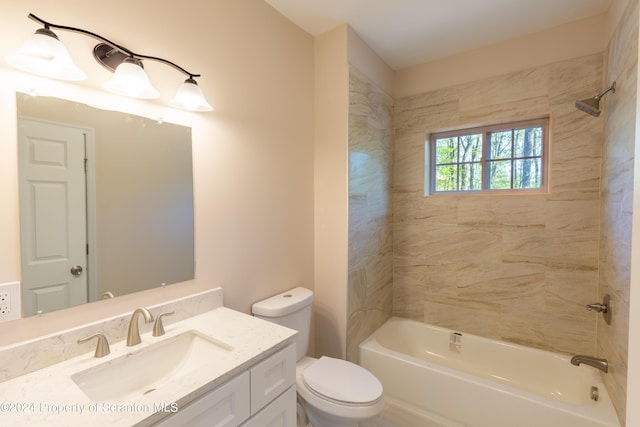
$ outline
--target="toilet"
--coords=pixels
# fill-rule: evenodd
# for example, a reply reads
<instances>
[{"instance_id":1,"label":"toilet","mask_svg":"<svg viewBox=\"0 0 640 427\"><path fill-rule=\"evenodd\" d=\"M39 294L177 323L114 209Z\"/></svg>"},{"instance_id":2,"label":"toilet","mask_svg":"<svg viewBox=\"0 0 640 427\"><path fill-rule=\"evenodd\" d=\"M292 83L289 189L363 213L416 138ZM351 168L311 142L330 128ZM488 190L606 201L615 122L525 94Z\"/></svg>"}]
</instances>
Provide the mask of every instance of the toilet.
<instances>
[{"instance_id":1,"label":"toilet","mask_svg":"<svg viewBox=\"0 0 640 427\"><path fill-rule=\"evenodd\" d=\"M298 287L253 304L252 309L253 316L299 331L296 337L297 362L296 369L296 385L298 397L298 427L305 427L309 424L313 427L355 427L360 423L376 417L381 413L385 405L382 385L376 377L365 369L351 362L324 356L318 359L307 357L313 296L312 291L302 287Z\"/></svg>"}]
</instances>

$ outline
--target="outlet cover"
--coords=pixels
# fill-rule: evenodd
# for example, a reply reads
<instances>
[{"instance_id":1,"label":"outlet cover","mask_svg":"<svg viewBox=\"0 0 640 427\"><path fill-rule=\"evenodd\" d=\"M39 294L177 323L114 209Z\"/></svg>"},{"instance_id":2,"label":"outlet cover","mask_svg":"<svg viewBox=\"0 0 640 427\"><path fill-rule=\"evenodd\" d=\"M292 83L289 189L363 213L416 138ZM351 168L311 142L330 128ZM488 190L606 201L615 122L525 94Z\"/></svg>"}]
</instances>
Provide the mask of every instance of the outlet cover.
<instances>
[{"instance_id":1,"label":"outlet cover","mask_svg":"<svg viewBox=\"0 0 640 427\"><path fill-rule=\"evenodd\" d=\"M20 282L11 282L9 283L4 283L0 284L0 322L18 319L21 317L21 307Z\"/></svg>"},{"instance_id":2,"label":"outlet cover","mask_svg":"<svg viewBox=\"0 0 640 427\"><path fill-rule=\"evenodd\" d=\"M8 290L0 289L0 314L9 314L11 311L11 302L10 293Z\"/></svg>"}]
</instances>

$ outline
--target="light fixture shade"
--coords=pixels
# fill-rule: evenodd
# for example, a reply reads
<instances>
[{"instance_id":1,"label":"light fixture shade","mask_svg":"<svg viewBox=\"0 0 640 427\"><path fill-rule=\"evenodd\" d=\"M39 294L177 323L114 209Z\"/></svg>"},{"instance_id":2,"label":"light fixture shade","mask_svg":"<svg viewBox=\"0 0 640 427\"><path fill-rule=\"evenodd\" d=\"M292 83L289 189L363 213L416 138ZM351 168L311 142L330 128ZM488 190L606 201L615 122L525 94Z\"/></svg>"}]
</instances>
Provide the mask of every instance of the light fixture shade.
<instances>
[{"instance_id":1,"label":"light fixture shade","mask_svg":"<svg viewBox=\"0 0 640 427\"><path fill-rule=\"evenodd\" d=\"M85 80L86 74L75 65L66 47L62 44L54 33L48 29L43 28L38 30L29 38L23 44L19 52L7 55L5 59L12 66L23 71L51 78L63 80Z\"/></svg>"},{"instance_id":2,"label":"light fixture shade","mask_svg":"<svg viewBox=\"0 0 640 427\"><path fill-rule=\"evenodd\" d=\"M201 89L199 87L193 78L187 78L179 87L176 94L173 99L169 101L169 105L176 108L192 111L204 112L213 110L212 106L208 104Z\"/></svg>"},{"instance_id":3,"label":"light fixture shade","mask_svg":"<svg viewBox=\"0 0 640 427\"><path fill-rule=\"evenodd\" d=\"M116 69L112 78L103 84L104 89L113 93L130 97L146 99L154 99L160 96L159 92L152 86L144 70L140 61L133 58L126 58Z\"/></svg>"}]
</instances>

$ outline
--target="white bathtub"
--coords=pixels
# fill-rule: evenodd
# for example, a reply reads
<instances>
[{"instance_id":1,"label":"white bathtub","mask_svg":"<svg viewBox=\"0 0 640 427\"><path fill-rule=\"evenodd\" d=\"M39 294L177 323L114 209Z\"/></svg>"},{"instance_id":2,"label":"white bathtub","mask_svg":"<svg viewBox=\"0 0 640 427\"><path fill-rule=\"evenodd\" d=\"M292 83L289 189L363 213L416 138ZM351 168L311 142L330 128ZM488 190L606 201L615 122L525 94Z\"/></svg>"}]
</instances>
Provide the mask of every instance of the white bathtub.
<instances>
[{"instance_id":1,"label":"white bathtub","mask_svg":"<svg viewBox=\"0 0 640 427\"><path fill-rule=\"evenodd\" d=\"M385 396L424 421L402 425L486 427L620 427L619 422L598 370L585 365L577 367L570 364L570 357L553 353L467 334L458 334L454 331L407 319L391 318L360 345L360 364L377 376L383 384ZM598 387L598 401L591 400L591 386Z\"/></svg>"}]
</instances>

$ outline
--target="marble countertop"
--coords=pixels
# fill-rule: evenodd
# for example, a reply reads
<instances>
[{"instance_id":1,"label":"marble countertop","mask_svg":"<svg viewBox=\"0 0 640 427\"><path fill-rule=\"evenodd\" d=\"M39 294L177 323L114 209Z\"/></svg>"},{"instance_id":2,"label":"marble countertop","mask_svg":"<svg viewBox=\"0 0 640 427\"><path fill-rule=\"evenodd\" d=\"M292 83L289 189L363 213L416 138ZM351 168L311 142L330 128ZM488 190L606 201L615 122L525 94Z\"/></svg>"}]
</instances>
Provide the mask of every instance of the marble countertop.
<instances>
[{"instance_id":1,"label":"marble countertop","mask_svg":"<svg viewBox=\"0 0 640 427\"><path fill-rule=\"evenodd\" d=\"M224 307L220 307L196 316L165 326L166 334L161 337L152 337L149 325L140 324L141 330L150 330L141 334L142 343L134 347L126 347L124 340L111 345L111 352L107 357L93 358L93 351L19 377L0 383L0 425L59 426L93 426L106 425L113 426L150 425L182 407L268 356L292 342L297 332ZM191 329L230 346L230 350L216 355L206 366L190 374L161 385L151 393L125 401L95 402L85 395L70 377L74 374L141 350L162 340L181 334Z\"/></svg>"}]
</instances>

